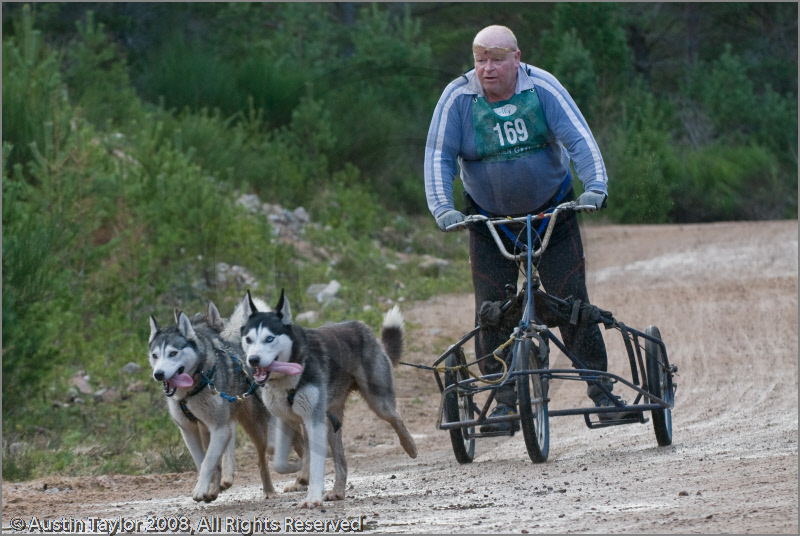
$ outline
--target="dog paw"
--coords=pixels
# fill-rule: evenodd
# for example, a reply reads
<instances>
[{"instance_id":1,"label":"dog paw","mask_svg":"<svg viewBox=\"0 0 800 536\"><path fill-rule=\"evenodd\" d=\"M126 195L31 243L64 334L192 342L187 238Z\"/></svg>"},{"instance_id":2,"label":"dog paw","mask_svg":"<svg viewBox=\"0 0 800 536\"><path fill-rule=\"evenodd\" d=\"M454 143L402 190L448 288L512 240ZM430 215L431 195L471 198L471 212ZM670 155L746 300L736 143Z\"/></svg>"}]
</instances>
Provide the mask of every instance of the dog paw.
<instances>
[{"instance_id":1,"label":"dog paw","mask_svg":"<svg viewBox=\"0 0 800 536\"><path fill-rule=\"evenodd\" d=\"M233 480L225 480L223 479L220 483L220 490L226 490L230 488L233 484Z\"/></svg>"},{"instance_id":2,"label":"dog paw","mask_svg":"<svg viewBox=\"0 0 800 536\"><path fill-rule=\"evenodd\" d=\"M219 486L212 485L207 488L199 483L195 486L192 495L193 500L200 502L204 502L209 503L213 501L218 497L219 493Z\"/></svg>"},{"instance_id":3,"label":"dog paw","mask_svg":"<svg viewBox=\"0 0 800 536\"><path fill-rule=\"evenodd\" d=\"M274 491L270 491L272 492L263 492L262 495L262 499L264 500L268 500L278 498L279 494Z\"/></svg>"},{"instance_id":4,"label":"dog paw","mask_svg":"<svg viewBox=\"0 0 800 536\"><path fill-rule=\"evenodd\" d=\"M291 485L284 488L284 492L289 492L306 491L308 488L307 483L308 482L304 483L298 481Z\"/></svg>"},{"instance_id":5,"label":"dog paw","mask_svg":"<svg viewBox=\"0 0 800 536\"><path fill-rule=\"evenodd\" d=\"M323 501L333 501L344 500L345 497L343 492L332 490L325 493L323 497Z\"/></svg>"},{"instance_id":6,"label":"dog paw","mask_svg":"<svg viewBox=\"0 0 800 536\"><path fill-rule=\"evenodd\" d=\"M276 473L281 474L285 474L296 473L302 469L302 464L301 460L295 460L291 461L285 460L283 462L275 461L273 463L273 469Z\"/></svg>"},{"instance_id":7,"label":"dog paw","mask_svg":"<svg viewBox=\"0 0 800 536\"><path fill-rule=\"evenodd\" d=\"M298 508L314 508L322 506L322 499L306 497L306 498L298 504Z\"/></svg>"}]
</instances>

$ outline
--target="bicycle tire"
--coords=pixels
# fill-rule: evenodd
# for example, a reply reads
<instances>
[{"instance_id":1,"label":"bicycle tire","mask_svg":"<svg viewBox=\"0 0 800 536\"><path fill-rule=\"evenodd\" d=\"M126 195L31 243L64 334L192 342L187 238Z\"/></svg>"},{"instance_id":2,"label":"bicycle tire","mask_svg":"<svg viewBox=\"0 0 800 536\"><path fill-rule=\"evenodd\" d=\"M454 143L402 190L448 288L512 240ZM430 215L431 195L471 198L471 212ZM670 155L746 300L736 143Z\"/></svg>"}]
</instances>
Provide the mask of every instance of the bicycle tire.
<instances>
[{"instance_id":1,"label":"bicycle tire","mask_svg":"<svg viewBox=\"0 0 800 536\"><path fill-rule=\"evenodd\" d=\"M521 429L529 457L533 463L542 463L547 460L549 453L549 416L545 390L542 378L539 374L523 374L516 377ZM539 369L539 359L530 340L523 340L515 343L517 370L526 370ZM533 392L533 403L531 398Z\"/></svg>"},{"instance_id":2,"label":"bicycle tire","mask_svg":"<svg viewBox=\"0 0 800 536\"><path fill-rule=\"evenodd\" d=\"M472 395L459 395L454 392L445 397L445 411L448 422L456 422L474 419L473 400ZM474 459L475 441L474 437L465 440L464 428L454 428L449 430L453 451L456 459L459 464L471 463ZM444 372L445 387L452 385L461 380L469 378L464 372ZM446 358L445 365L449 368L465 364L465 360L453 353ZM470 434L474 433L474 427L469 429Z\"/></svg>"},{"instance_id":3,"label":"bicycle tire","mask_svg":"<svg viewBox=\"0 0 800 536\"><path fill-rule=\"evenodd\" d=\"M671 381L667 368L668 364L664 363L664 357L659 344L646 339L645 344L647 379L648 383L648 392L669 403L673 403L673 396L671 386ZM661 408L652 410L651 415L655 434L659 446L667 446L672 444L672 422L670 409ZM661 338L658 328L654 326L649 326L644 333L660 340Z\"/></svg>"}]
</instances>

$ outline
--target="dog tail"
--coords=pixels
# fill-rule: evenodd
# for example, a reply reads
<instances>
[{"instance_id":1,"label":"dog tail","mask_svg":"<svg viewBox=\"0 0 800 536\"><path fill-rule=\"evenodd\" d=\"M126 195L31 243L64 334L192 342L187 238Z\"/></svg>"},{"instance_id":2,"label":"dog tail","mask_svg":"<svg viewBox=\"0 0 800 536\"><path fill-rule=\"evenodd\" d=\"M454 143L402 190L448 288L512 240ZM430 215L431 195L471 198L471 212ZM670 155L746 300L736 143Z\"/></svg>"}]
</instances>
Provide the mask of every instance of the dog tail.
<instances>
[{"instance_id":1,"label":"dog tail","mask_svg":"<svg viewBox=\"0 0 800 536\"><path fill-rule=\"evenodd\" d=\"M405 322L402 314L398 306L396 305L386 313L382 327L382 341L385 349L393 365L397 365L401 358L403 347L403 335Z\"/></svg>"}]
</instances>

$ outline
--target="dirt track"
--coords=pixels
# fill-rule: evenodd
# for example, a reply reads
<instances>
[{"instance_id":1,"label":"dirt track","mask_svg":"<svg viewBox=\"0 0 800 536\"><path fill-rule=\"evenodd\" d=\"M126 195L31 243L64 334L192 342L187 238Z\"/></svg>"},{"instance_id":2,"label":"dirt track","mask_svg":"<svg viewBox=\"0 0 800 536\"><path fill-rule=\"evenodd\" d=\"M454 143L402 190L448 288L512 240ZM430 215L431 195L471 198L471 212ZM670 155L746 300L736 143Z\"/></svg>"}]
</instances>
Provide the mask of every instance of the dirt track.
<instances>
[{"instance_id":1,"label":"dirt track","mask_svg":"<svg viewBox=\"0 0 800 536\"><path fill-rule=\"evenodd\" d=\"M51 478L3 486L2 527L6 531L13 516L49 518L88 518L141 520L158 516L187 516L194 528L204 515L235 519L269 518L283 523L285 517L312 519L362 518L366 531L465 533L577 532L678 533L798 533L798 221L696 225L584 227L592 301L639 330L652 323L659 327L672 361L678 368L673 446L657 447L651 422L589 431L581 417L555 417L550 420L550 459L536 466L528 460L522 437L479 439L474 463L462 467L454 460L447 433L434 429L439 396L431 373L401 366L395 373L399 408L421 452L415 461L406 457L389 426L376 418L359 398L351 402L344 423L344 437L350 473L348 499L309 513L293 507L305 494L291 492L269 502L261 501L251 443L241 440L237 455L236 484L212 504L198 504L190 499L195 473L130 477ZM409 325L406 361L427 364L471 326L473 307L470 295L451 295L404 306ZM552 408L586 406L585 388L578 383L552 383ZM612 372L625 375L627 359L616 331L605 332ZM278 490L294 480L272 473ZM332 485L332 465L328 461L326 484ZM566 366L564 355L554 363Z\"/></svg>"}]
</instances>

